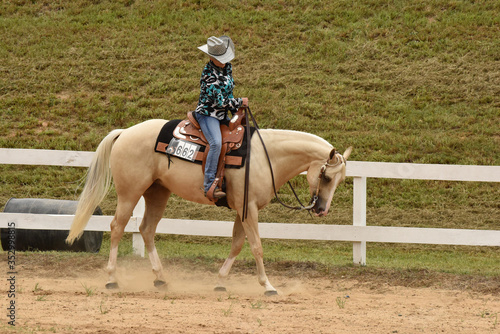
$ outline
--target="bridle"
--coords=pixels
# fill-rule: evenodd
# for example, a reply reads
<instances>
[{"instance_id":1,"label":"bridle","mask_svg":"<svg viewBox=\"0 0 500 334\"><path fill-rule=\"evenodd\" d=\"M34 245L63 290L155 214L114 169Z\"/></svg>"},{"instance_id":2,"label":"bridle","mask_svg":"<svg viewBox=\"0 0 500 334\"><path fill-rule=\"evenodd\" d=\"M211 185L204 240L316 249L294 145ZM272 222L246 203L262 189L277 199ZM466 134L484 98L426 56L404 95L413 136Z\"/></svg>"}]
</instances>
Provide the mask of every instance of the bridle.
<instances>
[{"instance_id":1,"label":"bridle","mask_svg":"<svg viewBox=\"0 0 500 334\"><path fill-rule=\"evenodd\" d=\"M255 127L255 131L258 135L263 147L269 164L271 175L273 188L276 199L281 205L289 209L303 211L309 211L313 209L319 197L321 181L325 176L328 167L337 167L343 163L346 164L346 160L343 155L337 152L332 157L332 159L328 159L322 166L319 173L317 186L315 192L307 206L303 205L290 182L290 181L287 182L295 197L299 204L299 206L292 206L288 205L281 200L278 195L275 183L274 174L270 158L257 124L255 119L248 106L245 109L246 119L247 153L245 171L244 205L243 209L242 222L246 219L248 211L248 200L250 161L250 144L251 140L250 135L250 117ZM329 162L335 157L336 159L334 165Z\"/></svg>"},{"instance_id":2,"label":"bridle","mask_svg":"<svg viewBox=\"0 0 500 334\"><path fill-rule=\"evenodd\" d=\"M345 158L339 153L335 152L334 156L336 157L336 162L335 164L331 164L329 163L331 159L328 159L322 166L319 173L317 185L316 190L311 200L310 204L306 207L305 208L302 204L299 208L301 210L311 210L314 206L319 197L319 193L321 182L321 180L325 177L326 173L327 167L336 167L342 164L342 163L346 164L347 162ZM289 183L289 184L291 188L291 184ZM274 184L274 179L273 182ZM299 202L300 204L300 199Z\"/></svg>"}]
</instances>

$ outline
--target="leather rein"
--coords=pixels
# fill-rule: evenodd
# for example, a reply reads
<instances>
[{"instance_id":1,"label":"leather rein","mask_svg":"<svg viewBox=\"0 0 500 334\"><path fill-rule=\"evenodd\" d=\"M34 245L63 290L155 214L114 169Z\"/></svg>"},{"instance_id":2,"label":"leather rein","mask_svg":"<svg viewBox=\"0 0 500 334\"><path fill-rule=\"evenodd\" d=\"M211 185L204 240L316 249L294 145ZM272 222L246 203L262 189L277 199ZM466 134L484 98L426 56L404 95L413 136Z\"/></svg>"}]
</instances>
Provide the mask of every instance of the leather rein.
<instances>
[{"instance_id":1,"label":"leather rein","mask_svg":"<svg viewBox=\"0 0 500 334\"><path fill-rule=\"evenodd\" d=\"M302 211L303 210L309 211L313 209L319 197L319 193L321 180L325 175L327 167L334 167L339 165L344 162L345 164L345 160L341 154L337 153L335 155L337 158L335 164L330 164L330 160L329 158L321 168L315 193L306 207L299 198L289 180L288 182L287 182L299 204L299 206L291 206L286 204L279 198L275 183L274 174L270 158L266 146L260 133L259 128L253 115L251 112L249 107L245 107L246 123L247 151L245 170L244 202L242 222L247 218L248 210L248 197L249 185L250 163L250 153L251 149L250 144L251 140L250 135L250 117L255 127L255 130L262 144L269 164L275 197L281 205L289 209ZM339 159L337 155L341 156Z\"/></svg>"}]
</instances>

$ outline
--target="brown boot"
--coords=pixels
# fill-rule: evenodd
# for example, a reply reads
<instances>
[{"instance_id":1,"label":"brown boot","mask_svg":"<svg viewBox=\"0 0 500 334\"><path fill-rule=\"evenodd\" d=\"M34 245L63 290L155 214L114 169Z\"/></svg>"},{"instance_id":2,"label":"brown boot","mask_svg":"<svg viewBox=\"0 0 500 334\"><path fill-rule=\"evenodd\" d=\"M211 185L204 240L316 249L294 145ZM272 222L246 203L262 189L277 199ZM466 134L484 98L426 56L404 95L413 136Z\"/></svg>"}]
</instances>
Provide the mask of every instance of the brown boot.
<instances>
[{"instance_id":1,"label":"brown boot","mask_svg":"<svg viewBox=\"0 0 500 334\"><path fill-rule=\"evenodd\" d=\"M217 185L217 184L219 180L216 178L211 186L207 192L205 192L205 196L211 201L214 202L221 198L225 197L226 195L226 193L221 190Z\"/></svg>"},{"instance_id":2,"label":"brown boot","mask_svg":"<svg viewBox=\"0 0 500 334\"><path fill-rule=\"evenodd\" d=\"M226 196L226 193L221 190L218 188L216 188L213 194L213 197L217 199L222 198Z\"/></svg>"}]
</instances>

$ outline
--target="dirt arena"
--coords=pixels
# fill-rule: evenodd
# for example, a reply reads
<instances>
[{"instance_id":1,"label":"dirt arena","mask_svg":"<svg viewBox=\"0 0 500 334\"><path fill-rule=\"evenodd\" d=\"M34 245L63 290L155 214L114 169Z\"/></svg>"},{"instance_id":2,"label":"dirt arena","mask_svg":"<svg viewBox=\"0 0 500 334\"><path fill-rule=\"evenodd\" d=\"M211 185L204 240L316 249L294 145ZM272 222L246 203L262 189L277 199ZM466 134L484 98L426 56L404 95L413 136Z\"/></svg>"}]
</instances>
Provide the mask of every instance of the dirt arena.
<instances>
[{"instance_id":1,"label":"dirt arena","mask_svg":"<svg viewBox=\"0 0 500 334\"><path fill-rule=\"evenodd\" d=\"M381 277L370 282L336 276L296 277L274 273L269 276L281 295L273 297L265 297L256 277L237 270L228 283L228 292L212 292L216 277L214 272L191 268L187 265L173 264L168 272L169 286L164 290L158 290L151 285L154 278L146 259L119 259L120 290L109 291L104 288L106 280L105 261L101 258L90 264L83 264L81 259L60 261L49 256L35 255L18 257L16 284L16 328L9 327L5 316L0 327L2 333L194 333L500 333L500 296L496 293L491 294L464 289L437 287L410 288L393 284ZM4 256L3 265L7 266Z\"/></svg>"}]
</instances>

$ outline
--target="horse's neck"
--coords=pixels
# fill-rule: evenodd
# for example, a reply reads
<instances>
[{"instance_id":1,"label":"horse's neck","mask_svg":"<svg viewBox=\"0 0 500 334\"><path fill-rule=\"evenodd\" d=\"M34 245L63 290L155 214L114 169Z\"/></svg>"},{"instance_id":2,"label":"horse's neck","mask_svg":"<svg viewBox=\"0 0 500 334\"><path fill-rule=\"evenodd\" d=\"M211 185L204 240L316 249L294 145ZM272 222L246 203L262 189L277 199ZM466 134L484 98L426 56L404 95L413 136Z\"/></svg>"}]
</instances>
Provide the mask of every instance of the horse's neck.
<instances>
[{"instance_id":1,"label":"horse's neck","mask_svg":"<svg viewBox=\"0 0 500 334\"><path fill-rule=\"evenodd\" d=\"M283 183L302 172L307 171L312 163L318 161L326 162L332 147L327 141L317 136L304 132L281 130L266 130L264 139L268 148L271 158L273 166L273 170L279 171Z\"/></svg>"}]
</instances>

